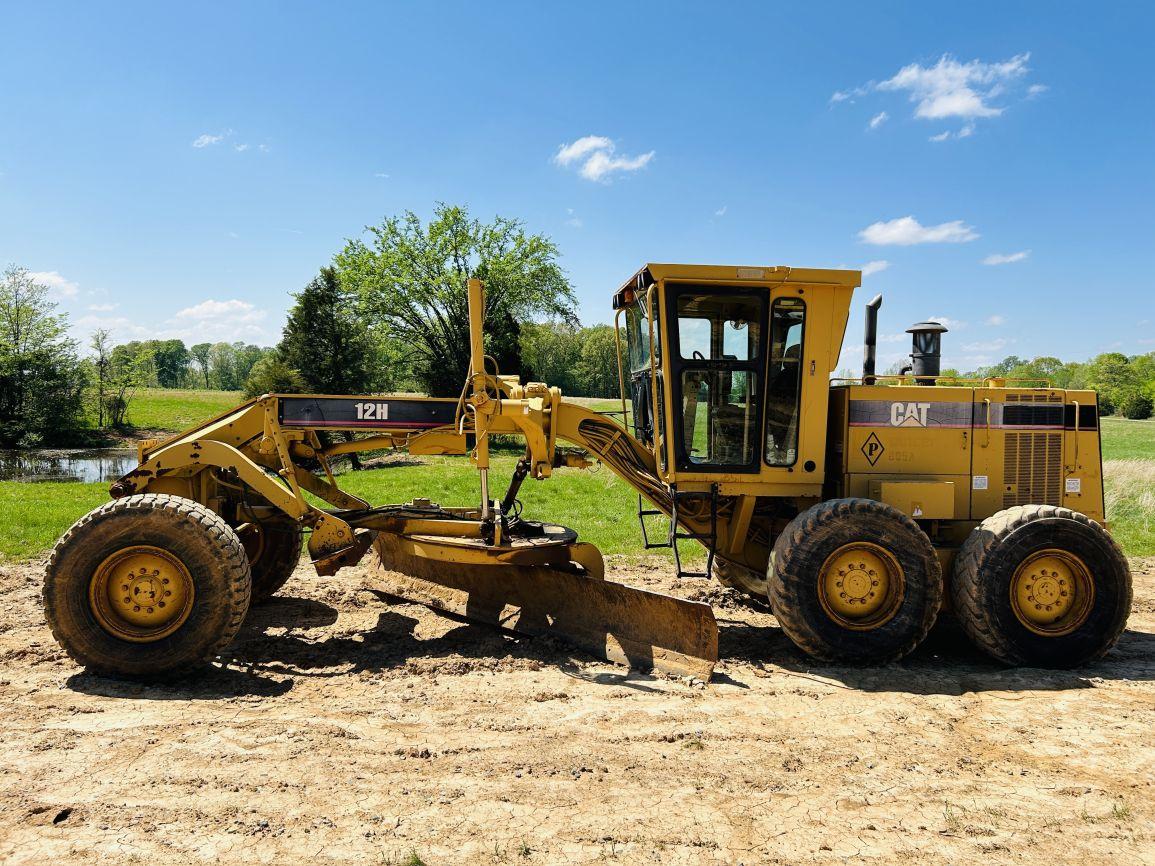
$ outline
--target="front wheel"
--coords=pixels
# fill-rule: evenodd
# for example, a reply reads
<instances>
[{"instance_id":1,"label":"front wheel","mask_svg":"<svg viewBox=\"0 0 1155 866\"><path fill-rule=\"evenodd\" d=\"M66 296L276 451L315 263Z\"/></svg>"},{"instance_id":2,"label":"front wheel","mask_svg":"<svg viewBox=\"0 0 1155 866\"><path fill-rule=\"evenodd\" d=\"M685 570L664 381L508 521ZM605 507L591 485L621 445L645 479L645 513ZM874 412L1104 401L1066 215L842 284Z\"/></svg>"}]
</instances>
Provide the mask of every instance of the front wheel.
<instances>
[{"instance_id":1,"label":"front wheel","mask_svg":"<svg viewBox=\"0 0 1155 866\"><path fill-rule=\"evenodd\" d=\"M713 564L713 576L723 585L736 590L764 604L767 602L767 580L766 576L744 566L716 557Z\"/></svg>"},{"instance_id":2,"label":"front wheel","mask_svg":"<svg viewBox=\"0 0 1155 866\"><path fill-rule=\"evenodd\" d=\"M900 658L915 648L928 633L940 611L943 589L940 564L929 538L912 519L889 505L869 499L847 498L819 503L797 516L776 540L768 571L770 605L783 630L800 649L819 660L865 664L883 664Z\"/></svg>"},{"instance_id":3,"label":"front wheel","mask_svg":"<svg viewBox=\"0 0 1155 866\"><path fill-rule=\"evenodd\" d=\"M142 494L114 500L82 517L62 537L53 550L46 570L43 598L46 617L54 638L75 661L98 674L146 679L178 674L195 668L219 653L235 636L243 622L250 601L250 574L245 549L234 531L218 515L194 501L170 495Z\"/></svg>"},{"instance_id":4,"label":"front wheel","mask_svg":"<svg viewBox=\"0 0 1155 866\"><path fill-rule=\"evenodd\" d=\"M1044 667L1074 667L1100 657L1117 642L1129 615L1132 597L1131 575L1124 555L1104 528L1081 513L1050 505L1027 505L1007 509L988 518L972 531L956 557L951 584L952 606L962 626L975 645L1003 663Z\"/></svg>"},{"instance_id":5,"label":"front wheel","mask_svg":"<svg viewBox=\"0 0 1155 866\"><path fill-rule=\"evenodd\" d=\"M251 604L257 604L270 598L288 581L300 560L302 547L302 531L293 524L270 522L264 524L249 522L236 527L236 531L245 549L249 561L252 584Z\"/></svg>"}]
</instances>

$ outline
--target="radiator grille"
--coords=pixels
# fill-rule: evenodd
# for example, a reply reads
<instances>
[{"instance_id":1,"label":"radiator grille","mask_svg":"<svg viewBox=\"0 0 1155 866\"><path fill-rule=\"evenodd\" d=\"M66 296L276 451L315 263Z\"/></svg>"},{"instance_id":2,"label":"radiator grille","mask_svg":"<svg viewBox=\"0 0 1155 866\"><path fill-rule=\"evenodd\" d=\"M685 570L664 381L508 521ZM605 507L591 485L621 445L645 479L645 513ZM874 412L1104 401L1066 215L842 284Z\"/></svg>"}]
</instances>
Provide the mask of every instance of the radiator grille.
<instances>
[{"instance_id":1,"label":"radiator grille","mask_svg":"<svg viewBox=\"0 0 1155 866\"><path fill-rule=\"evenodd\" d=\"M1062 451L1062 434L1057 432L1007 432L1005 436L1004 492L1003 507L1028 504L1044 504L1061 505Z\"/></svg>"}]
</instances>

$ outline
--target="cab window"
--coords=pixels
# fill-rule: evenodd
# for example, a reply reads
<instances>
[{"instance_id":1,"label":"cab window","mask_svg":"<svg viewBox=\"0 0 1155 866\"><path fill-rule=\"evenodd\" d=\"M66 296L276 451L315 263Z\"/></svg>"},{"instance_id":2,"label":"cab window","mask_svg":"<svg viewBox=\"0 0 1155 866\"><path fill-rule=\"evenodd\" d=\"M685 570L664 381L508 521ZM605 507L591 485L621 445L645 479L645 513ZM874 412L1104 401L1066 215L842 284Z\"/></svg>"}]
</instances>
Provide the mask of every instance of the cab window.
<instances>
[{"instance_id":1,"label":"cab window","mask_svg":"<svg viewBox=\"0 0 1155 866\"><path fill-rule=\"evenodd\" d=\"M774 466L791 466L796 462L797 454L802 375L802 353L805 311L803 300L792 298L775 300L771 307L770 320L770 354L767 384L767 399L765 461Z\"/></svg>"}]
</instances>

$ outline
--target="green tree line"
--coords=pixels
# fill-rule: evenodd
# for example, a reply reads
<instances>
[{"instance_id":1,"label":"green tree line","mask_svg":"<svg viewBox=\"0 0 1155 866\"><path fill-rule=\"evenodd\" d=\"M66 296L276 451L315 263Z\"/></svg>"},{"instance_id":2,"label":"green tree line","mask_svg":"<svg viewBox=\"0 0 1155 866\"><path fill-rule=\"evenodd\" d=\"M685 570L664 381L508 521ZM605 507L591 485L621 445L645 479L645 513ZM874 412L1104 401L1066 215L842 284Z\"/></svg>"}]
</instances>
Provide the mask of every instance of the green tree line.
<instances>
[{"instance_id":1,"label":"green tree line","mask_svg":"<svg viewBox=\"0 0 1155 866\"><path fill-rule=\"evenodd\" d=\"M0 278L0 446L79 443L94 430L125 425L134 394L146 387L242 390L251 395L274 392L351 393L419 392L437 396L457 396L470 363L466 283L474 274L487 281L485 339L491 364L504 374L519 373L524 381L544 381L573 396L616 397L618 393L616 342L612 325L580 326L573 289L559 262L559 249L546 235L529 233L518 220L501 217L483 223L462 207L439 205L426 223L410 211L367 228L362 238L349 240L320 273L295 294L278 345L268 348L239 342L185 344L181 339L149 340L113 345L109 334L99 330L84 348L69 336L67 318L25 270L11 265ZM1102 354L1086 362L1010 356L999 363L962 374L948 369L943 376L996 377L1064 388L1096 389L1103 413L1150 418L1155 394L1155 352L1142 355Z\"/></svg>"}]
</instances>

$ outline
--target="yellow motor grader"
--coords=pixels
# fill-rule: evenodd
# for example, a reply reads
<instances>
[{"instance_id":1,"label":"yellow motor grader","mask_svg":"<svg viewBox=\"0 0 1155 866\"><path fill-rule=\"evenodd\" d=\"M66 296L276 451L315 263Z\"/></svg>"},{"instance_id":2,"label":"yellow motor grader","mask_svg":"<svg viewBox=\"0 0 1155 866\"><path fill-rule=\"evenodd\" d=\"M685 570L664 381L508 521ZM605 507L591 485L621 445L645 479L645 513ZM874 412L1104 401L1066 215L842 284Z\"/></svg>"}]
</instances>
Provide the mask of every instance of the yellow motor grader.
<instances>
[{"instance_id":1,"label":"yellow motor grader","mask_svg":"<svg viewBox=\"0 0 1155 866\"><path fill-rule=\"evenodd\" d=\"M558 468L603 464L636 490L644 545L672 547L681 576L680 540L705 547L705 575L769 603L784 632L807 654L827 662L881 664L903 657L923 640L945 604L977 646L1007 664L1074 666L1098 657L1117 641L1130 611L1131 583L1127 562L1105 528L1096 394L1000 380L950 381L939 377L941 324L914 325L911 364L895 377L875 374L878 297L868 304L862 379L833 380L859 271L648 264L614 293L623 421L565 400L558 389L499 373L483 348L484 286L469 281L471 364L460 399L377 396L266 395L171 438L141 444L139 466L111 485L113 500L84 516L59 539L47 567L43 604L54 636L76 661L99 673L144 678L180 673L219 654L239 630L250 605L277 592L299 561L303 535L318 575L330 575L369 556L370 569L393 594L527 634L553 634L599 656L641 668L709 677L717 657L717 629L711 607L607 581L599 551L569 528L523 518L517 495L525 479L545 480ZM331 464L340 454L401 448L415 455L468 455L479 472L477 504L449 507L425 499L376 506L341 490ZM520 436L526 448L500 498L490 487L490 438ZM650 541L646 518L667 517L665 539ZM325 431L359 434L331 445Z\"/></svg>"}]
</instances>

